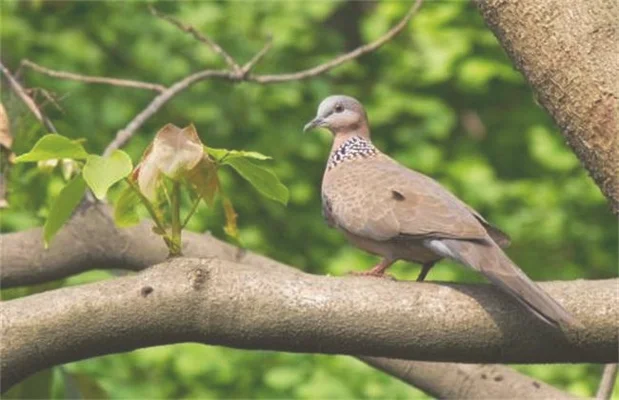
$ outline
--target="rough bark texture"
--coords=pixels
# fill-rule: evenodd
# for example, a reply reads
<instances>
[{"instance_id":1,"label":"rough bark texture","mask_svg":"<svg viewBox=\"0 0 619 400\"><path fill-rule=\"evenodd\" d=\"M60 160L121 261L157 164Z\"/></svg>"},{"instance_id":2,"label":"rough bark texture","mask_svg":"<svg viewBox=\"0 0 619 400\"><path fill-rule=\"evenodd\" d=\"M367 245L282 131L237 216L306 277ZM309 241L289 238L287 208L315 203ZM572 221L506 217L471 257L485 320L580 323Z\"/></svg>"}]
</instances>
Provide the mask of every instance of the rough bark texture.
<instances>
[{"instance_id":1,"label":"rough bark texture","mask_svg":"<svg viewBox=\"0 0 619 400\"><path fill-rule=\"evenodd\" d=\"M618 362L619 310L616 306L617 280L542 283L543 288L583 322L585 329L562 332L547 326L491 286L402 282L361 277L340 278L310 275L297 270L251 266L215 259L177 258L134 275L81 286L64 288L5 302L0 310L0 337L1 381L3 389L42 368L99 355L170 343L195 342L238 348L333 354L365 355L427 361L447 361L481 363Z\"/></svg>"},{"instance_id":2,"label":"rough bark texture","mask_svg":"<svg viewBox=\"0 0 619 400\"><path fill-rule=\"evenodd\" d=\"M614 214L619 213L619 88L617 75L619 70L619 37L618 33L619 3L614 0L594 0L566 2L562 0L475 0L484 20L497 37L517 68L522 72L537 94L539 101L555 120L569 144L609 201Z\"/></svg>"},{"instance_id":3,"label":"rough bark texture","mask_svg":"<svg viewBox=\"0 0 619 400\"><path fill-rule=\"evenodd\" d=\"M43 283L95 269L122 269L138 271L165 260L168 252L161 238L152 232L152 223L145 222L137 226L126 229L120 229L114 224L109 208L102 205L86 205L76 212L70 221L57 235L48 249L44 249L42 228L37 228L19 232L0 235L0 281L5 288ZM207 234L198 234L186 231L183 235L183 244L184 254L191 257L212 257L255 265L280 266L284 265L266 257L246 251L219 240Z\"/></svg>"},{"instance_id":4,"label":"rough bark texture","mask_svg":"<svg viewBox=\"0 0 619 400\"><path fill-rule=\"evenodd\" d=\"M148 223L129 229L118 229L113 225L108 208L102 205L94 205L80 210L66 227L61 230L49 250L43 250L40 228L14 234L0 235L2 263L1 278L15 285L44 282L96 268L116 268L140 270L163 260L167 253L161 239L152 233ZM518 387L525 393L535 389L535 396L550 398L560 398L568 395L542 383L534 384L532 378L519 374L505 366L469 365L465 366L455 363L432 363L381 358L372 362L365 356L364 361L413 385L418 385L429 394L440 398L469 393L482 398L501 397L513 397L513 388ZM251 265L259 270L264 269L285 274L300 271L262 256L244 251L212 237L188 232L183 238L187 255L195 257L215 257L225 260L241 262ZM496 380L483 379L489 368L504 379L499 386ZM457 376L461 379L454 384L444 385L445 376ZM29 342L22 342L23 349L28 349L32 346ZM2 320L3 327L10 330L7 320ZM43 276L38 274L45 264ZM29 372L20 371L20 376ZM473 389L470 382L476 382ZM2 390L9 389L6 384Z\"/></svg>"}]
</instances>

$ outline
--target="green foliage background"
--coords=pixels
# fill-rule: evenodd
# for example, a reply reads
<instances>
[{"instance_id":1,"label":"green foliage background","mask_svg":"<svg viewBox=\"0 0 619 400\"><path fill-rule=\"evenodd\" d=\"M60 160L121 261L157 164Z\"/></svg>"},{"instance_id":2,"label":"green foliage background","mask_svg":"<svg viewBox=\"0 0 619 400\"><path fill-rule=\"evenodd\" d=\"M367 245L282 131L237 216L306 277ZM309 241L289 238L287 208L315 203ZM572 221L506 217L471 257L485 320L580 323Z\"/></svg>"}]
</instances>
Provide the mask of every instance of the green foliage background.
<instances>
[{"instance_id":1,"label":"green foliage background","mask_svg":"<svg viewBox=\"0 0 619 400\"><path fill-rule=\"evenodd\" d=\"M166 123L195 124L205 145L258 151L275 157L271 165L292 193L287 209L261 197L239 178L229 173L223 183L239 214L240 239L246 247L312 273L339 275L371 266L375 259L347 245L341 235L327 228L320 215L319 186L331 138L325 133L301 135L302 126L312 117L321 98L340 92L358 97L367 106L376 145L404 164L435 177L514 238L508 253L534 280L609 278L617 275L617 226L601 194L562 139L561 135L474 9L465 1L429 1L402 34L378 51L312 80L265 86L253 83L202 82L181 94L147 123L126 148L135 162L158 129ZM34 386L53 391L55 397L66 397L77 386L86 397L135 398L228 398L251 397L286 398L422 398L426 395L347 357L252 352L187 344L154 348L78 362L34 377L45 384L18 386L12 396L47 397L46 392L31 393ZM225 66L210 49L149 13L145 2L6 1L1 2L2 60L14 71L23 57L58 70L171 84L195 70ZM156 6L211 36L241 62L248 60L272 33L274 47L255 73L284 73L311 67L382 34L405 14L409 2L378 2L216 1L210 2L162 2ZM87 150L100 153L113 135L149 102L154 92L58 80L22 70L26 87L42 87L58 95L61 111L48 104L45 109L63 135L86 138ZM11 209L3 211L0 226L5 233L43 224L49 204L64 183L59 173L43 173L29 165L17 165L10 175ZM518 366L520 370L579 395L594 395L601 371L600 365ZM17 154L26 151L44 132L20 102L3 87L2 98L11 118ZM223 236L223 211L201 206L189 229ZM444 262L430 273L430 280L479 281L477 274ZM414 279L419 267L401 263L392 269L400 279ZM92 272L60 283L66 285L110 277L106 272ZM62 389L62 376L73 383Z\"/></svg>"}]
</instances>

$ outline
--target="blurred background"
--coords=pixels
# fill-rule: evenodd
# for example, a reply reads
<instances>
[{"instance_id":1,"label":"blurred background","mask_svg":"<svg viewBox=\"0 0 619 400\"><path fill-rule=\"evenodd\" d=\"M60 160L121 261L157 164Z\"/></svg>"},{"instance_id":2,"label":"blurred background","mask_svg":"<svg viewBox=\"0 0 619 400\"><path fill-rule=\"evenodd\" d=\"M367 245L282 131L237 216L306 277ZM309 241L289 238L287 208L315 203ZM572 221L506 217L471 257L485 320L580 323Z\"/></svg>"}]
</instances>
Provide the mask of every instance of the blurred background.
<instances>
[{"instance_id":1,"label":"blurred background","mask_svg":"<svg viewBox=\"0 0 619 400\"><path fill-rule=\"evenodd\" d=\"M328 228L321 218L320 182L331 139L326 131L302 135L302 126L314 116L319 101L331 94L355 95L368 109L375 145L407 166L434 177L512 236L513 244L507 253L535 280L601 279L617 276L617 224L603 198L525 82L507 58L473 6L467 1L427 1L405 30L379 50L311 80L269 85L204 80L181 94L147 122L126 148L135 162L159 128L169 122L182 126L194 122L205 145L234 149L255 150L274 157L270 164L292 193L287 208L261 197L246 182L229 173L223 182L236 207L243 246L311 273L339 275L371 267L377 260L348 245L340 234ZM428 396L350 357L243 351L192 344L148 349L74 363L40 373L11 391L9 397L21 398L74 396L78 388L84 398L424 398ZM6 1L1 6L2 61L14 72L24 57L49 68L85 74L140 80L168 85L200 69L226 67L218 55L186 34L150 14L147 2ZM241 63L250 59L272 34L274 47L254 72L271 74L292 72L317 65L380 36L401 19L409 7L409 2L296 1L210 2L159 2L155 6L206 33ZM24 86L44 89L55 96L57 105L47 101L40 90L36 97L61 134L86 140L87 150L99 153L125 124L151 100L155 92L59 80L21 69ZM42 226L50 202L65 183L58 172L45 172L24 164L13 167L9 180L10 208L1 212L0 227L4 233ZM603 368L595 365L535 365L515 368L577 395L594 396ZM27 151L45 131L4 84L1 99L10 116L17 154ZM190 224L191 231L206 231L225 239L222 208L201 206ZM428 280L481 282L480 276L445 261L431 271ZM110 278L100 270L39 287L2 291L5 298L61 286ZM416 265L398 263L391 271L400 279L415 279L420 269Z\"/></svg>"}]
</instances>

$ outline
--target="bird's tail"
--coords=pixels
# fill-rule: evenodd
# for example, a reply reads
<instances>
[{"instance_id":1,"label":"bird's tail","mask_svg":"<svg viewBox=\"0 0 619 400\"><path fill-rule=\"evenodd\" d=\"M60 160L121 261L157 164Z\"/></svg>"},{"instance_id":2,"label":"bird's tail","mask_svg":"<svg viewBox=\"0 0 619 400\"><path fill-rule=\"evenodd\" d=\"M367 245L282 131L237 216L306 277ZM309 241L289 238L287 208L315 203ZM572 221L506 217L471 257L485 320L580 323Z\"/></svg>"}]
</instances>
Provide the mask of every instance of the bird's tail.
<instances>
[{"instance_id":1,"label":"bird's tail","mask_svg":"<svg viewBox=\"0 0 619 400\"><path fill-rule=\"evenodd\" d=\"M530 279L524 273L516 264L512 262L502 250L493 242L477 242L447 239L442 239L439 241L446 246L450 253L450 257L481 272L493 283L508 293L533 312L537 316L550 325L565 327L583 327L580 322L566 311L562 306Z\"/></svg>"}]
</instances>

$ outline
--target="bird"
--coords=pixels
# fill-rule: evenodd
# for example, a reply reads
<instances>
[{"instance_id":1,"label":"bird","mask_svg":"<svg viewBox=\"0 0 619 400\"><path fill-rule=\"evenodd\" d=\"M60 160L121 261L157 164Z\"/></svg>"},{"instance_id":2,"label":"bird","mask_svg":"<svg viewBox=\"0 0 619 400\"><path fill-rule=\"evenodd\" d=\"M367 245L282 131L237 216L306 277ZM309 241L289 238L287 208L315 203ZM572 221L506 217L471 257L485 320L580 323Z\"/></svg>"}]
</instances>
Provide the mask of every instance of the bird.
<instances>
[{"instance_id":1,"label":"bird","mask_svg":"<svg viewBox=\"0 0 619 400\"><path fill-rule=\"evenodd\" d=\"M316 117L303 127L304 132L317 128L325 128L333 134L332 146L323 176L321 189L322 211L327 224L342 231L350 243L363 250L382 257L380 262L362 275L384 277L387 269L399 259L422 265L417 281L423 281L432 267L441 259L450 259L478 271L490 281L515 299L543 321L554 327L582 327L581 323L526 275L502 250L510 244L509 236L488 222L477 212L432 178L404 166L382 152L372 143L368 116L362 104L355 98L343 95L333 95L326 98L319 104Z\"/></svg>"}]
</instances>

